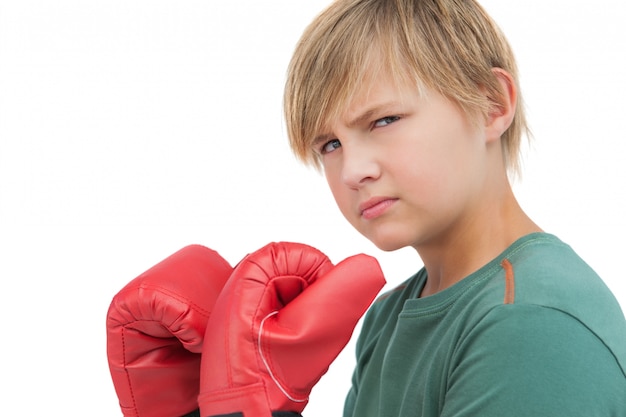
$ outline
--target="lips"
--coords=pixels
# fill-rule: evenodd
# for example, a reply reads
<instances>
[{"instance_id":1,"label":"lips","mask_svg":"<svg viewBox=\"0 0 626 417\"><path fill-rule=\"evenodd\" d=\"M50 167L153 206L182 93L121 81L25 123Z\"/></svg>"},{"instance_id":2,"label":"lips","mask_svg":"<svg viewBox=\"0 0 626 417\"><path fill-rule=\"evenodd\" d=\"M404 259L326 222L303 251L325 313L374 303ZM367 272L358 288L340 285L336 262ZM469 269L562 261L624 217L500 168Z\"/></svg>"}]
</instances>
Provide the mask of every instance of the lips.
<instances>
[{"instance_id":1,"label":"lips","mask_svg":"<svg viewBox=\"0 0 626 417\"><path fill-rule=\"evenodd\" d=\"M367 220L370 220L378 217L385 213L398 199L389 197L374 197L364 202L359 205L359 210L362 217Z\"/></svg>"}]
</instances>

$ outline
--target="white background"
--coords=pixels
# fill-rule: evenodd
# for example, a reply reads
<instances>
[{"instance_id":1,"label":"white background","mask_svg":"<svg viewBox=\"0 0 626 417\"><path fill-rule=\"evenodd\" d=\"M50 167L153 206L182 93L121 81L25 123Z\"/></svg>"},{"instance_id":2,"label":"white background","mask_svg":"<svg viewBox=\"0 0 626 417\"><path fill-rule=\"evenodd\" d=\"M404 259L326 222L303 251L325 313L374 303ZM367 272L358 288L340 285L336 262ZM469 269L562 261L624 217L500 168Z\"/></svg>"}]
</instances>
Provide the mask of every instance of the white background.
<instances>
[{"instance_id":1,"label":"white background","mask_svg":"<svg viewBox=\"0 0 626 417\"><path fill-rule=\"evenodd\" d=\"M391 285L398 284L422 266L412 250L383 254L349 227L338 212L320 175L296 163L287 146L281 107L282 83L291 52L304 27L329 0L164 1L2 0L0 7L0 259L2 332L0 377L3 388L0 415L121 416L106 363L105 314L112 296L132 278L184 245L197 242L215 248L232 263L270 241L289 240L316 245L336 262L359 251L378 257ZM483 4L501 25L516 50L522 75L521 82L536 140L526 153L524 178L516 187L520 202L542 227L571 244L600 274L626 308L624 269L626 151L624 125L626 12L619 1L484 0ZM351 343L315 389L306 416L339 416L351 373L353 350Z\"/></svg>"}]
</instances>

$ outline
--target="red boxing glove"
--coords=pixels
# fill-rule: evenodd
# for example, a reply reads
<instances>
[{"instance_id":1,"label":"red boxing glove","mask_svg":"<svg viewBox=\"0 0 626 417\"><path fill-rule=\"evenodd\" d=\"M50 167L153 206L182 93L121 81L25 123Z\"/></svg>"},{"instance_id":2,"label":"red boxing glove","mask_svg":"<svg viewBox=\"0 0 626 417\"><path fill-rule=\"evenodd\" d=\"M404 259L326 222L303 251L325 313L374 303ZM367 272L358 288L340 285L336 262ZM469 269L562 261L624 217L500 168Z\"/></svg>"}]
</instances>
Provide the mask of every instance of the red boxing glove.
<instances>
[{"instance_id":1,"label":"red boxing glove","mask_svg":"<svg viewBox=\"0 0 626 417\"><path fill-rule=\"evenodd\" d=\"M276 411L301 413L307 403L311 389L326 372L329 366L348 342L357 323L385 283L381 269L374 258L364 255L353 256L334 267L324 254L309 246L292 243L272 243L243 259L237 266L217 301L207 327L206 337L212 340L203 347L199 403L201 417L229 416L270 417Z\"/></svg>"},{"instance_id":2,"label":"red boxing glove","mask_svg":"<svg viewBox=\"0 0 626 417\"><path fill-rule=\"evenodd\" d=\"M232 271L232 267L216 252L200 245L191 245L180 250L131 281L113 298L107 314L107 353L111 375L124 417L178 417L198 409L197 401L200 375L200 358L206 325L215 301Z\"/></svg>"}]
</instances>

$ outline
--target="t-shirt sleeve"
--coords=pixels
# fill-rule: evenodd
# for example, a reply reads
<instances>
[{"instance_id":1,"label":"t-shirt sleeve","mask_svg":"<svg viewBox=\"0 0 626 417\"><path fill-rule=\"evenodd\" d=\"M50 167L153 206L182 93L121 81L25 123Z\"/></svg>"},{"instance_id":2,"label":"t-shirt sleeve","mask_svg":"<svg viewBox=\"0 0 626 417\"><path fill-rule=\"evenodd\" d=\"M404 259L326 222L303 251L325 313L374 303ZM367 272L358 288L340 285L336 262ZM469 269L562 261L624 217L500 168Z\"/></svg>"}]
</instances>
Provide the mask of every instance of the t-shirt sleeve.
<instances>
[{"instance_id":1,"label":"t-shirt sleeve","mask_svg":"<svg viewBox=\"0 0 626 417\"><path fill-rule=\"evenodd\" d=\"M495 308L459 340L454 353L441 417L562 416L577 417L626 416L626 378L615 357L603 342L579 320L559 310L533 305L504 305Z\"/></svg>"}]
</instances>

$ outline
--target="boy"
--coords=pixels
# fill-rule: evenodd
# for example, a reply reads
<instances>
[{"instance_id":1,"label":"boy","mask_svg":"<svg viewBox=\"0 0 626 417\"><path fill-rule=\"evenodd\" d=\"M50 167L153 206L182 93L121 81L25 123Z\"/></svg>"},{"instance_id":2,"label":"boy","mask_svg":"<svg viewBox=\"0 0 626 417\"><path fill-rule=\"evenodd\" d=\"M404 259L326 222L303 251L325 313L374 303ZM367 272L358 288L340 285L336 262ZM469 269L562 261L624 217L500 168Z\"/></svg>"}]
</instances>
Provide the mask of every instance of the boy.
<instances>
[{"instance_id":1,"label":"boy","mask_svg":"<svg viewBox=\"0 0 626 417\"><path fill-rule=\"evenodd\" d=\"M516 416L626 416L626 322L616 300L600 279L568 246L544 231L525 214L512 193L507 174L517 172L520 141L526 127L514 58L504 37L479 5L473 0L338 0L312 22L303 34L290 64L285 92L285 113L291 146L299 159L322 168L341 212L355 228L384 251L413 246L425 266L402 285L378 298L367 314L357 344L357 364L344 408L345 417ZM383 282L374 260L356 256L334 266L323 254L302 244L273 243L246 257L232 270L215 252L195 247L144 274L115 300L109 314L109 356L125 415L163 416L196 415L197 351L202 350L198 403L200 416L296 416L305 408L309 391L346 342L355 324ZM135 297L138 291L152 290L156 295ZM146 412L139 412L138 399L145 400ZM212 285L198 289L199 279Z\"/></svg>"},{"instance_id":2,"label":"boy","mask_svg":"<svg viewBox=\"0 0 626 417\"><path fill-rule=\"evenodd\" d=\"M507 173L517 173L520 140L526 128L514 57L505 38L480 6L472 0L338 0L312 22L302 36L290 65L285 93L285 113L291 146L299 159L322 168L342 215L360 232L383 250L414 247L426 267L399 287L379 299L367 313L357 345L357 363L343 416L626 416L626 322L617 302L601 280L568 246L536 225L522 210L512 192Z\"/></svg>"}]
</instances>

